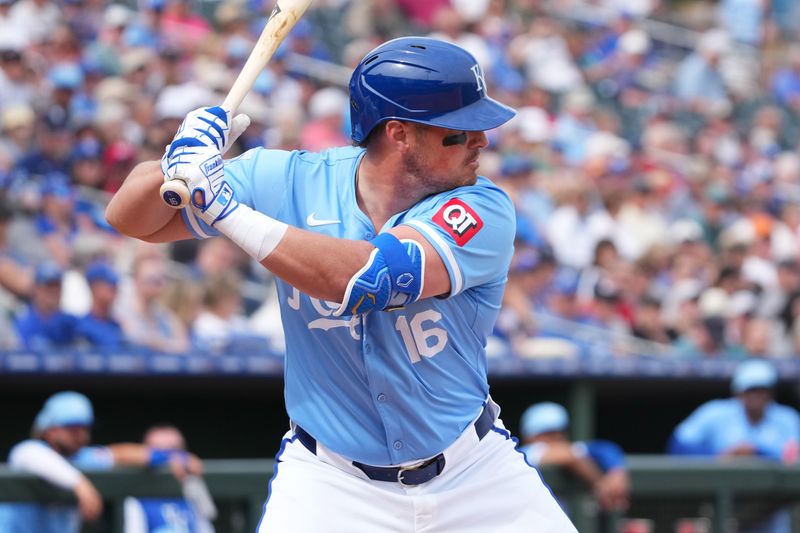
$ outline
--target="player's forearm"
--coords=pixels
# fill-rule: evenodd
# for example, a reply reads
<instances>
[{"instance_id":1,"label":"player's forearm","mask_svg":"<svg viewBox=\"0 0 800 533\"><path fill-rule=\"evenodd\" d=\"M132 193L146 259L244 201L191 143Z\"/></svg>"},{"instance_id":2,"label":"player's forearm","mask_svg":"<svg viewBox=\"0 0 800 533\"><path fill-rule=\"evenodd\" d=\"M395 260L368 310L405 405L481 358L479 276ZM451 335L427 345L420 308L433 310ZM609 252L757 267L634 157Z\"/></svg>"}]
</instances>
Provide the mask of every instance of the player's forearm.
<instances>
[{"instance_id":1,"label":"player's forearm","mask_svg":"<svg viewBox=\"0 0 800 533\"><path fill-rule=\"evenodd\" d=\"M151 451L148 447L143 445L134 443L120 443L107 446L113 456L115 465L140 466L146 466L150 463Z\"/></svg>"},{"instance_id":2,"label":"player's forearm","mask_svg":"<svg viewBox=\"0 0 800 533\"><path fill-rule=\"evenodd\" d=\"M133 169L106 208L106 220L119 232L130 237L145 238L163 229L175 215L175 210L169 207L161 201L159 190L164 178L158 162L148 161L138 165Z\"/></svg>"},{"instance_id":3,"label":"player's forearm","mask_svg":"<svg viewBox=\"0 0 800 533\"><path fill-rule=\"evenodd\" d=\"M369 242L335 238L291 227L286 232L278 245L262 263L268 270L299 290L312 297L335 302L342 302L347 285L355 273L366 264L373 247Z\"/></svg>"}]
</instances>

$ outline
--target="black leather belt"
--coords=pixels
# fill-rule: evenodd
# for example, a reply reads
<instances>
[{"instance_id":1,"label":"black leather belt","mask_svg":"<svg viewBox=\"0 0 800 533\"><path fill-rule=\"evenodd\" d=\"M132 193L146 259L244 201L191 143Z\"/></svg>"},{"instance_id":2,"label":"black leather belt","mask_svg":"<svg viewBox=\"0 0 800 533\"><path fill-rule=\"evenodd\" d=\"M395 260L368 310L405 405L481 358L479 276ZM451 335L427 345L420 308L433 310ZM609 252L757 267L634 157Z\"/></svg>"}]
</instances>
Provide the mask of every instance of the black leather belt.
<instances>
[{"instance_id":1,"label":"black leather belt","mask_svg":"<svg viewBox=\"0 0 800 533\"><path fill-rule=\"evenodd\" d=\"M440 474L444 470L445 462L445 456L441 453L419 466L411 468L395 467L381 467L368 465L354 461L353 465L365 473L370 479L378 481L397 482L406 485L418 485L429 481ZM494 422L494 416L487 402L480 415L473 425L479 440L483 438L490 430ZM316 440L300 426L295 426L295 433L302 444L312 453L316 455Z\"/></svg>"}]
</instances>

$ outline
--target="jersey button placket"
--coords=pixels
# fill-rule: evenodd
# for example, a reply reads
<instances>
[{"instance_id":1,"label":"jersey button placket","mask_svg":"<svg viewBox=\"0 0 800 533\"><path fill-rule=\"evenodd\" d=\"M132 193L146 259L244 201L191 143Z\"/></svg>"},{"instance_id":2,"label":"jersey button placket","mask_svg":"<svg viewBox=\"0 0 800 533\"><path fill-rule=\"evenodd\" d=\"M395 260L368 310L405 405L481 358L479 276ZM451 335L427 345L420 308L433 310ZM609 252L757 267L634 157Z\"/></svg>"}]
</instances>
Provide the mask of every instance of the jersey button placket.
<instances>
[{"instance_id":1,"label":"jersey button placket","mask_svg":"<svg viewBox=\"0 0 800 533\"><path fill-rule=\"evenodd\" d=\"M399 450L403 448L404 444L402 441L398 440L396 440L393 444L393 446L395 450Z\"/></svg>"}]
</instances>

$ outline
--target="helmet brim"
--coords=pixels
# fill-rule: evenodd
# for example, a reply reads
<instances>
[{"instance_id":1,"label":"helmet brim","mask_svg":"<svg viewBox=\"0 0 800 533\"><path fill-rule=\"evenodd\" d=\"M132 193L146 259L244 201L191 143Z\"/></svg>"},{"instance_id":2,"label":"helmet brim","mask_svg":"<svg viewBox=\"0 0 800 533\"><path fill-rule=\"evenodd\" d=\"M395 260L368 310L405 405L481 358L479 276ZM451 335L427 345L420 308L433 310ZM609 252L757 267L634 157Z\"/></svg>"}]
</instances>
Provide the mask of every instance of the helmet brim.
<instances>
[{"instance_id":1,"label":"helmet brim","mask_svg":"<svg viewBox=\"0 0 800 533\"><path fill-rule=\"evenodd\" d=\"M496 128L507 122L517 114L515 110L489 97L484 97L471 104L453 111L427 118L423 123L439 127L462 131L484 131Z\"/></svg>"}]
</instances>

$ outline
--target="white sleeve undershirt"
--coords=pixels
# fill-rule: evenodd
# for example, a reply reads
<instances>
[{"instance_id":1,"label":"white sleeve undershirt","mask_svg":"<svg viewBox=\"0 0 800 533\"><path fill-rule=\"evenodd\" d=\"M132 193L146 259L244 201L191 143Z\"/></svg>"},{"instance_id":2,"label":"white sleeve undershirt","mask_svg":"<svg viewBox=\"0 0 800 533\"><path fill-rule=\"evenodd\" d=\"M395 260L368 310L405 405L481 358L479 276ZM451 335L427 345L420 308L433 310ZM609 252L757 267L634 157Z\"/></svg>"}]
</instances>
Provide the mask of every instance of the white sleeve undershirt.
<instances>
[{"instance_id":1,"label":"white sleeve undershirt","mask_svg":"<svg viewBox=\"0 0 800 533\"><path fill-rule=\"evenodd\" d=\"M59 487L70 490L74 489L82 477L81 473L62 456L41 442L33 441L26 441L16 446L12 451L9 457L9 467L15 470L33 474Z\"/></svg>"}]
</instances>

